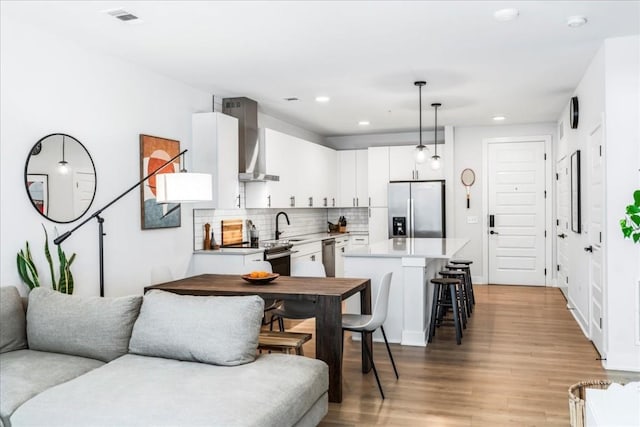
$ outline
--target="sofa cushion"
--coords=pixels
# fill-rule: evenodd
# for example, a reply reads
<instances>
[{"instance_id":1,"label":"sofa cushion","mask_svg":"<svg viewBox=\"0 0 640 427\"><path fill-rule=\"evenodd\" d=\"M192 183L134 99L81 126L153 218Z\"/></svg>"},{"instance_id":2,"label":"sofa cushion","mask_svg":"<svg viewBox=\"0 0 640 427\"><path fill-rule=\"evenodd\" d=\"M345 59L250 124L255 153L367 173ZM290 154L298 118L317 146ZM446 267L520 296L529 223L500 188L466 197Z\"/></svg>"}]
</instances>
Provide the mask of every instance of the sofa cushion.
<instances>
[{"instance_id":1,"label":"sofa cushion","mask_svg":"<svg viewBox=\"0 0 640 427\"><path fill-rule=\"evenodd\" d=\"M15 409L31 398L55 385L60 384L105 364L98 360L60 354L28 350L19 350L11 352L0 354L0 417L5 426L10 426L9 418Z\"/></svg>"},{"instance_id":2,"label":"sofa cushion","mask_svg":"<svg viewBox=\"0 0 640 427\"><path fill-rule=\"evenodd\" d=\"M18 408L12 418L13 425L54 426L239 426L293 426L328 390L328 368L324 362L304 357L280 354L260 355L254 363L229 367L140 356L129 354L73 380L43 392Z\"/></svg>"},{"instance_id":3,"label":"sofa cushion","mask_svg":"<svg viewBox=\"0 0 640 427\"><path fill-rule=\"evenodd\" d=\"M113 298L91 297L68 295L44 288L36 288L30 292L27 313L27 336L30 349L68 354L91 358L107 362L127 353L133 324L138 314L142 296L132 296Z\"/></svg>"},{"instance_id":4,"label":"sofa cushion","mask_svg":"<svg viewBox=\"0 0 640 427\"><path fill-rule=\"evenodd\" d=\"M135 354L231 366L252 362L255 358L264 305L264 301L259 296L225 297L179 295L162 291L154 290L145 294L139 316L134 326L128 350Z\"/></svg>"},{"instance_id":5,"label":"sofa cushion","mask_svg":"<svg viewBox=\"0 0 640 427\"><path fill-rule=\"evenodd\" d=\"M16 288L12 286L0 287L0 353L27 348L25 313L20 294Z\"/></svg>"}]
</instances>

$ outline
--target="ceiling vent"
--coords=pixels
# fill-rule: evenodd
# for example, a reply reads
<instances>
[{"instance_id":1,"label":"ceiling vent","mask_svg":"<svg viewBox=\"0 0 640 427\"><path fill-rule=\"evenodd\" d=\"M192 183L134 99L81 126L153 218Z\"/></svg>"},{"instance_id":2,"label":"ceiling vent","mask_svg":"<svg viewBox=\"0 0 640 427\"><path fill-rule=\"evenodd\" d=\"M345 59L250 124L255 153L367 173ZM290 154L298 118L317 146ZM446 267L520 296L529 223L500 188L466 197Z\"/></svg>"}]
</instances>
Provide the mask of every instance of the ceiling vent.
<instances>
[{"instance_id":1,"label":"ceiling vent","mask_svg":"<svg viewBox=\"0 0 640 427\"><path fill-rule=\"evenodd\" d=\"M296 97L287 97L285 98L284 99L284 100L289 102L293 101L297 101L300 99Z\"/></svg>"},{"instance_id":2,"label":"ceiling vent","mask_svg":"<svg viewBox=\"0 0 640 427\"><path fill-rule=\"evenodd\" d=\"M115 10L110 10L106 11L106 13L122 21L127 22L132 21L140 19L139 18L131 13L123 9L113 9Z\"/></svg>"}]
</instances>

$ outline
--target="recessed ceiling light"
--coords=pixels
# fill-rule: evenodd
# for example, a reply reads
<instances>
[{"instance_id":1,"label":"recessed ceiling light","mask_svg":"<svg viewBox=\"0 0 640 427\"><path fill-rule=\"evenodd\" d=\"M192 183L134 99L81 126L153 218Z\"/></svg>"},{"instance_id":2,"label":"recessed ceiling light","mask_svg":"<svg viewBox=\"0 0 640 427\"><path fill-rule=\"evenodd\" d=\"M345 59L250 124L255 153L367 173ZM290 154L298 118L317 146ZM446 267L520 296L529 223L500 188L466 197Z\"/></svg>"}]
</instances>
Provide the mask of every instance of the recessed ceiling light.
<instances>
[{"instance_id":1,"label":"recessed ceiling light","mask_svg":"<svg viewBox=\"0 0 640 427\"><path fill-rule=\"evenodd\" d=\"M498 116L494 116L493 119L495 121L503 121L507 118L506 117L501 115L496 115Z\"/></svg>"},{"instance_id":2,"label":"recessed ceiling light","mask_svg":"<svg viewBox=\"0 0 640 427\"><path fill-rule=\"evenodd\" d=\"M324 103L329 102L330 98L331 97L325 96L318 96L314 99L318 102Z\"/></svg>"},{"instance_id":3,"label":"recessed ceiling light","mask_svg":"<svg viewBox=\"0 0 640 427\"><path fill-rule=\"evenodd\" d=\"M112 9L110 10L103 11L103 12L116 18L124 22L140 21L138 17L132 13L123 9Z\"/></svg>"},{"instance_id":4,"label":"recessed ceiling light","mask_svg":"<svg viewBox=\"0 0 640 427\"><path fill-rule=\"evenodd\" d=\"M494 12L494 18L498 21L503 22L510 21L516 19L519 15L519 10L514 8L504 8L506 9L501 9Z\"/></svg>"},{"instance_id":5,"label":"recessed ceiling light","mask_svg":"<svg viewBox=\"0 0 640 427\"><path fill-rule=\"evenodd\" d=\"M370 125L370 122L367 120L362 120L358 122L358 125L362 126L366 126Z\"/></svg>"},{"instance_id":6,"label":"recessed ceiling light","mask_svg":"<svg viewBox=\"0 0 640 427\"><path fill-rule=\"evenodd\" d=\"M587 23L587 18L583 16L571 16L567 18L567 24L569 27L574 28L580 27Z\"/></svg>"}]
</instances>

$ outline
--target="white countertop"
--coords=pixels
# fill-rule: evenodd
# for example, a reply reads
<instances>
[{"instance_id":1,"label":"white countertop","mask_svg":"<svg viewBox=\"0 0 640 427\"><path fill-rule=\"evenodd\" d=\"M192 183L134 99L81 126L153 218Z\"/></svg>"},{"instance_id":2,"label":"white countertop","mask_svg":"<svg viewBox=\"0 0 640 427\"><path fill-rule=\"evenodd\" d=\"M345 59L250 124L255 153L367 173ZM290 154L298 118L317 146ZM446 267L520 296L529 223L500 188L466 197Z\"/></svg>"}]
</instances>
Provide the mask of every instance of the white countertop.
<instances>
[{"instance_id":1,"label":"white countertop","mask_svg":"<svg viewBox=\"0 0 640 427\"><path fill-rule=\"evenodd\" d=\"M357 232L333 233L322 232L320 233L312 233L303 235L291 236L282 236L280 241L287 241L295 246L298 245L320 241L332 238L338 238L343 237L347 238L351 235L357 235ZM272 242L275 240L266 240L263 242Z\"/></svg>"},{"instance_id":2,"label":"white countertop","mask_svg":"<svg viewBox=\"0 0 640 427\"><path fill-rule=\"evenodd\" d=\"M376 257L399 258L412 257L438 259L446 259L450 258L469 242L469 239L463 238L396 238L370 244L370 245L353 248L344 252L344 257Z\"/></svg>"},{"instance_id":3,"label":"white countertop","mask_svg":"<svg viewBox=\"0 0 640 427\"><path fill-rule=\"evenodd\" d=\"M264 252L264 248L220 248L222 249L210 250L197 250L192 253L199 255L249 255Z\"/></svg>"},{"instance_id":4,"label":"white countertop","mask_svg":"<svg viewBox=\"0 0 640 427\"><path fill-rule=\"evenodd\" d=\"M283 237L280 241L288 241L295 246L298 245L320 241L332 238L338 238L343 237L347 238L351 235L366 235L366 233L356 232L348 232L346 233L316 233L287 237ZM215 250L198 250L194 251L194 254L203 255L249 255L263 252L265 248L259 247L261 248L223 248ZM274 240L266 240L262 242L271 242Z\"/></svg>"}]
</instances>

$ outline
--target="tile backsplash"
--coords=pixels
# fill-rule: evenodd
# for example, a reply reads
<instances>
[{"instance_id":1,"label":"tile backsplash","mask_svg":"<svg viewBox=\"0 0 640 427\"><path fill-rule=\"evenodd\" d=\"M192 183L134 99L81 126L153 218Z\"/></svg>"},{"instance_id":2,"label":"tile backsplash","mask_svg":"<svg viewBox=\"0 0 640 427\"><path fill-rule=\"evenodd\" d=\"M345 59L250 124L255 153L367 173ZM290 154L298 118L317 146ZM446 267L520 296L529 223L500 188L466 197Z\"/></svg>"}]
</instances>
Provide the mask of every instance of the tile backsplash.
<instances>
[{"instance_id":1,"label":"tile backsplash","mask_svg":"<svg viewBox=\"0 0 640 427\"><path fill-rule=\"evenodd\" d=\"M283 211L287 213L291 224L287 225L285 218L280 218L280 231L284 231L280 238L284 239L294 236L327 231L327 220L335 224L340 216L345 216L347 220L347 230L353 232L368 232L368 208L317 208L301 209L296 209L235 209L231 210L213 209L193 209L194 227L193 233L194 239L194 250L202 250L204 239L204 224L209 223L215 239L216 243L221 244L221 221L231 219L251 220L260 233L260 240L274 240L275 228L275 217L278 212ZM244 240L248 241L246 222L243 228L245 236Z\"/></svg>"}]
</instances>

